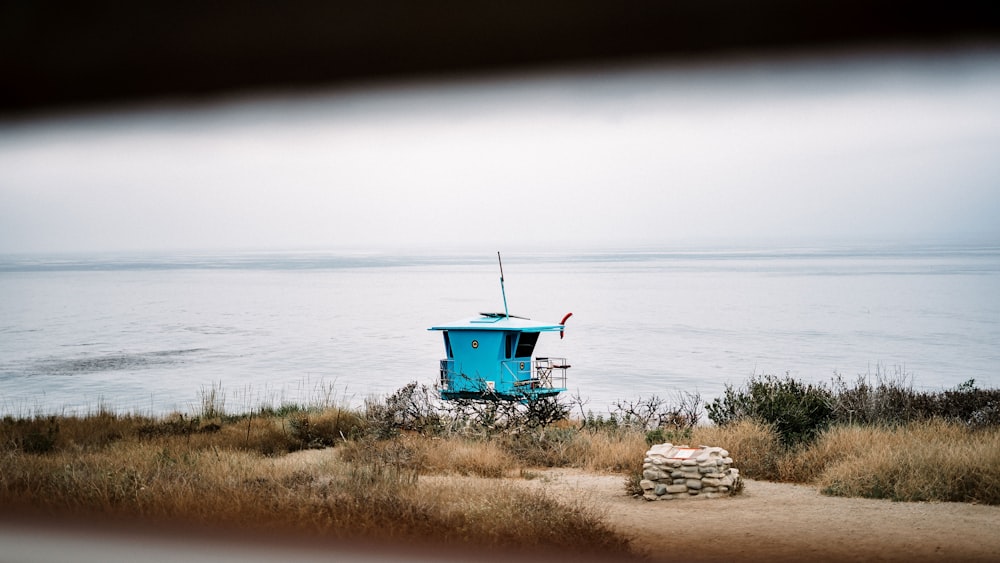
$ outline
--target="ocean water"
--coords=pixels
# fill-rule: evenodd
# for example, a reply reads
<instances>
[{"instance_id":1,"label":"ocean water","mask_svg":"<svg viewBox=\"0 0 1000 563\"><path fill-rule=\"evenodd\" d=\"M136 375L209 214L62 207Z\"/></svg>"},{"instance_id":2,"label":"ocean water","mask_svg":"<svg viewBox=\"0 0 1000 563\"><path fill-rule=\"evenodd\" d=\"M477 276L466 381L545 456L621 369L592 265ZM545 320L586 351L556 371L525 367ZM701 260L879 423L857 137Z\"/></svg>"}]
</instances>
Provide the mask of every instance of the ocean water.
<instances>
[{"instance_id":1,"label":"ocean water","mask_svg":"<svg viewBox=\"0 0 1000 563\"><path fill-rule=\"evenodd\" d=\"M247 410L267 404L332 400L359 406L366 397L386 394L411 381L433 385L443 350L440 333L426 331L432 325L504 308L495 254L415 254L304 252L179 255L0 256L0 410L3 414L84 413L101 408L142 413L197 412L203 398L214 392L227 411ZM980 388L1000 386L1000 247L990 246L751 249L591 251L504 254L505 289L510 313L555 322L571 311L565 339L543 334L535 353L569 359L569 389L597 413L616 401L689 392L708 400L755 374L787 374L809 382L828 382L837 373L850 381L862 374L903 374L918 389L944 389L973 379Z\"/></svg>"}]
</instances>

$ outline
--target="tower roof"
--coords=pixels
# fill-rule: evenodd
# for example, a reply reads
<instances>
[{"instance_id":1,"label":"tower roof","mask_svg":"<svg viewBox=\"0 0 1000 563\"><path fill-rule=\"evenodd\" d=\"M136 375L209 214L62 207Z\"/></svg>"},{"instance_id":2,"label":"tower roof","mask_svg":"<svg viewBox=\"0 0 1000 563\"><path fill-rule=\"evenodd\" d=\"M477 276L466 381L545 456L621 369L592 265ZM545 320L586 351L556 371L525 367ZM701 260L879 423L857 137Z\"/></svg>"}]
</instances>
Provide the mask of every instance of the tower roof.
<instances>
[{"instance_id":1,"label":"tower roof","mask_svg":"<svg viewBox=\"0 0 1000 563\"><path fill-rule=\"evenodd\" d=\"M482 313L478 316L433 326L427 330L487 330L533 332L554 331L564 330L564 325L556 323L548 323L515 316L507 316L502 313Z\"/></svg>"}]
</instances>

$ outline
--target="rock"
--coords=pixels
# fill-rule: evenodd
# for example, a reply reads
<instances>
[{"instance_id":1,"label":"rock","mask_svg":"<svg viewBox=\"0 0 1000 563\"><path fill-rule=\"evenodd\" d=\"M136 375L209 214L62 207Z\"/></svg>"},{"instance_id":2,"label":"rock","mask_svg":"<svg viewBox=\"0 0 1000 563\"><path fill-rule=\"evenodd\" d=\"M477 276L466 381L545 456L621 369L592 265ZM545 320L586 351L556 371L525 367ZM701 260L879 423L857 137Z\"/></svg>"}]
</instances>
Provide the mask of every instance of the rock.
<instances>
[{"instance_id":1,"label":"rock","mask_svg":"<svg viewBox=\"0 0 1000 563\"><path fill-rule=\"evenodd\" d=\"M700 490L703 485L701 479L686 479L686 485L688 489L695 490Z\"/></svg>"},{"instance_id":2,"label":"rock","mask_svg":"<svg viewBox=\"0 0 1000 563\"><path fill-rule=\"evenodd\" d=\"M702 477L709 478L720 479L726 476L724 475L726 474L715 471L717 472L713 472L705 473Z\"/></svg>"},{"instance_id":3,"label":"rock","mask_svg":"<svg viewBox=\"0 0 1000 563\"><path fill-rule=\"evenodd\" d=\"M720 488L716 487L712 487L706 486L701 489L702 494L703 493L718 493Z\"/></svg>"},{"instance_id":4,"label":"rock","mask_svg":"<svg viewBox=\"0 0 1000 563\"><path fill-rule=\"evenodd\" d=\"M651 493L647 493L643 494L643 498L647 500L648 501L654 501L659 500L659 497L653 493L649 492Z\"/></svg>"},{"instance_id":5,"label":"rock","mask_svg":"<svg viewBox=\"0 0 1000 563\"><path fill-rule=\"evenodd\" d=\"M672 483L676 485L684 485L686 488L686 479L684 478L677 478L679 479L674 479L673 478Z\"/></svg>"},{"instance_id":6,"label":"rock","mask_svg":"<svg viewBox=\"0 0 1000 563\"><path fill-rule=\"evenodd\" d=\"M672 471L669 476L673 479L683 478L684 477L684 473L680 471Z\"/></svg>"},{"instance_id":7,"label":"rock","mask_svg":"<svg viewBox=\"0 0 1000 563\"><path fill-rule=\"evenodd\" d=\"M644 479L652 480L655 481L661 479L666 479L670 477L667 474L657 469L647 469L643 471L643 475Z\"/></svg>"},{"instance_id":8,"label":"rock","mask_svg":"<svg viewBox=\"0 0 1000 563\"><path fill-rule=\"evenodd\" d=\"M656 484L652 481L647 479L642 479L639 484L643 491L653 490Z\"/></svg>"},{"instance_id":9,"label":"rock","mask_svg":"<svg viewBox=\"0 0 1000 563\"><path fill-rule=\"evenodd\" d=\"M685 459L681 461L681 465L686 466L697 466L699 462L697 460L693 459Z\"/></svg>"},{"instance_id":10,"label":"rock","mask_svg":"<svg viewBox=\"0 0 1000 563\"><path fill-rule=\"evenodd\" d=\"M653 457L654 455L658 455L664 458L670 458L671 452L674 448L672 444L668 443L662 443L664 444L653 445L646 453L647 457Z\"/></svg>"},{"instance_id":11,"label":"rock","mask_svg":"<svg viewBox=\"0 0 1000 563\"><path fill-rule=\"evenodd\" d=\"M658 496L662 496L668 492L667 490L668 486L661 483L659 483L655 485L654 493Z\"/></svg>"},{"instance_id":12,"label":"rock","mask_svg":"<svg viewBox=\"0 0 1000 563\"><path fill-rule=\"evenodd\" d=\"M721 481L719 479L709 478L705 478L700 481L704 487L717 487L721 485Z\"/></svg>"},{"instance_id":13,"label":"rock","mask_svg":"<svg viewBox=\"0 0 1000 563\"><path fill-rule=\"evenodd\" d=\"M666 486L666 492L672 494L687 493L688 489L686 484L675 484Z\"/></svg>"},{"instance_id":14,"label":"rock","mask_svg":"<svg viewBox=\"0 0 1000 563\"><path fill-rule=\"evenodd\" d=\"M719 485L722 486L726 487L730 487L733 485L734 481L733 477L726 475L728 476L723 476L719 481Z\"/></svg>"},{"instance_id":15,"label":"rock","mask_svg":"<svg viewBox=\"0 0 1000 563\"><path fill-rule=\"evenodd\" d=\"M733 462L732 458L728 457L726 457L721 461L726 465L731 465Z\"/></svg>"}]
</instances>

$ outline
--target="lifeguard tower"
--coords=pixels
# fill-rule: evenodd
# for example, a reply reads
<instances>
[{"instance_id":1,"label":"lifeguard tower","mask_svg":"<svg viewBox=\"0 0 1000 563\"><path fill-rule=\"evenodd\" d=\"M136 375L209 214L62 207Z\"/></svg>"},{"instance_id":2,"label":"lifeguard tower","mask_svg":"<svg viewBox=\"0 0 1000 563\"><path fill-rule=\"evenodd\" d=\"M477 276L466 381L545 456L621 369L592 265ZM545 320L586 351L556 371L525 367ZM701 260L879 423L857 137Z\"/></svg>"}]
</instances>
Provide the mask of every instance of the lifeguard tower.
<instances>
[{"instance_id":1,"label":"lifeguard tower","mask_svg":"<svg viewBox=\"0 0 1000 563\"><path fill-rule=\"evenodd\" d=\"M570 367L565 358L547 357L533 357L537 341L542 332L559 332L562 338L566 320L572 313L567 314L560 323L544 323L508 314L504 291L504 313L481 313L476 317L434 326L427 330L442 331L447 358L440 360L439 392L443 399L472 399L521 401L553 396L566 390L566 372ZM501 263L501 287L503 292L503 276Z\"/></svg>"}]
</instances>

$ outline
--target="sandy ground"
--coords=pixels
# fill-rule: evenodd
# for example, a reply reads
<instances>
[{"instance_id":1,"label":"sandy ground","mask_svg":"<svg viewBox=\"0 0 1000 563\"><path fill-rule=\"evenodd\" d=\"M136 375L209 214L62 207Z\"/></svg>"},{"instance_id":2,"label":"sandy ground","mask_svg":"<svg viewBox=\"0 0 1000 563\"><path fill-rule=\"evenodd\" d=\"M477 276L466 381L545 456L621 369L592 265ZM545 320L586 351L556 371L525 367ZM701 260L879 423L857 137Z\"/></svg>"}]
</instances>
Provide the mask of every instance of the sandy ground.
<instances>
[{"instance_id":1,"label":"sandy ground","mask_svg":"<svg viewBox=\"0 0 1000 563\"><path fill-rule=\"evenodd\" d=\"M958 503L900 503L891 501L823 496L813 487L747 480L743 495L719 499L689 499L652 502L625 496L622 475L601 475L572 470L557 469L540 472L543 477L525 482L527 486L542 487L568 502L579 501L598 510L612 526L633 539L633 544L657 561L950 561L1000 561L1000 507Z\"/></svg>"}]
</instances>

